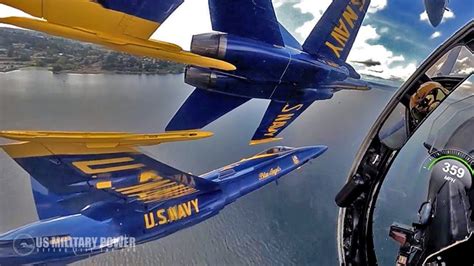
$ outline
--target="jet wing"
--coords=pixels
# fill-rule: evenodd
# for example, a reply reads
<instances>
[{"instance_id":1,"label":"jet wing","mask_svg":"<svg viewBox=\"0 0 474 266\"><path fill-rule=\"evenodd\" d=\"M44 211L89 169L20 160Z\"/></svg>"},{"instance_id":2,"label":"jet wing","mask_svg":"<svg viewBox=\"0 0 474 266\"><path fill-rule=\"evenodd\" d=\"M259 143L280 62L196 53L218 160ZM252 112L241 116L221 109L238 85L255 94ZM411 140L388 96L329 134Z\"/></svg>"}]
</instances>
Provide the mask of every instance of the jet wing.
<instances>
[{"instance_id":1,"label":"jet wing","mask_svg":"<svg viewBox=\"0 0 474 266\"><path fill-rule=\"evenodd\" d=\"M209 0L209 4L211 19L213 30L223 32L264 42L274 45L284 46L279 24L277 20L271 0L234 0L230 1L214 0Z\"/></svg>"},{"instance_id":2,"label":"jet wing","mask_svg":"<svg viewBox=\"0 0 474 266\"><path fill-rule=\"evenodd\" d=\"M87 148L112 148L136 146L143 146L156 145L169 142L173 142L189 140L195 140L212 136L212 132L200 131L179 131L163 133L149 134L140 134L121 132L79 132L69 131L65 132L59 131L0 131L0 137L18 141L35 142L41 143L45 145L53 143L66 143L79 144L84 146Z\"/></svg>"},{"instance_id":3,"label":"jet wing","mask_svg":"<svg viewBox=\"0 0 474 266\"><path fill-rule=\"evenodd\" d=\"M152 145L168 142L191 140L209 137L213 133L200 131L172 132L157 134L140 134L100 132L96 133L82 132L0 131L0 137L23 141L18 143L9 144L0 146L3 150L31 175L32 188L38 213L41 219L72 214L81 212L84 207L92 205L97 206L111 207L115 204L135 204L139 206L146 204L158 204L163 201L211 191L218 189L216 183L186 173L153 159L137 150L135 146ZM98 213L87 213L95 217L102 214ZM100 211L101 207L92 209Z\"/></svg>"},{"instance_id":4,"label":"jet wing","mask_svg":"<svg viewBox=\"0 0 474 266\"><path fill-rule=\"evenodd\" d=\"M177 7L182 4L183 0L138 0L134 1L116 0L27 0L0 0L0 4L4 4L21 10L39 19L15 17L0 18L0 23L8 24L39 31L58 36L101 45L111 49L136 55L153 57L188 64L225 70L235 70L235 66L223 61L205 57L184 51L177 44L148 39Z\"/></svg>"},{"instance_id":5,"label":"jet wing","mask_svg":"<svg viewBox=\"0 0 474 266\"><path fill-rule=\"evenodd\" d=\"M288 126L311 105L315 101L307 101L301 102L291 101L285 102L275 101L271 101L271 102L265 113L263 118L250 143L250 145L255 145L279 140L283 139L275 137L284 130Z\"/></svg>"},{"instance_id":6,"label":"jet wing","mask_svg":"<svg viewBox=\"0 0 474 266\"><path fill-rule=\"evenodd\" d=\"M250 98L239 97L211 91L203 89L196 88L183 104L166 127L166 131L186 130L193 129L198 129L202 128L243 104L250 100Z\"/></svg>"}]
</instances>

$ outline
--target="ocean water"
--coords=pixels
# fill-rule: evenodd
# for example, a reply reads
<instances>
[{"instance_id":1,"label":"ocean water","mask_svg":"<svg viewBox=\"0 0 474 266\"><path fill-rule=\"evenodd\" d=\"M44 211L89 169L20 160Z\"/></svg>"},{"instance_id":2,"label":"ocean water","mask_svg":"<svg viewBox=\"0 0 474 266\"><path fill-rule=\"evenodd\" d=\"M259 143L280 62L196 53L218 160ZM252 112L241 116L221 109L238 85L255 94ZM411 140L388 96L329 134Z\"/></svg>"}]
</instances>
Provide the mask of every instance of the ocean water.
<instances>
[{"instance_id":1,"label":"ocean water","mask_svg":"<svg viewBox=\"0 0 474 266\"><path fill-rule=\"evenodd\" d=\"M236 161L274 145L299 146L323 144L329 146L329 150L311 163L281 179L279 185L271 184L240 199L223 210L219 215L193 227L178 232L167 237L139 246L133 251L118 251L104 254L76 263L78 265L262 265L337 265L336 234L336 223L338 210L333 197L344 183L355 155L368 130L394 92L375 88L368 92L350 91L339 92L330 100L316 102L280 135L285 138L280 143L249 147L248 143L259 124L269 101L255 99L242 106L205 128L215 133L215 137L192 142L166 144L143 149L151 156L184 171L200 174ZM42 69L30 69L0 74L0 130L20 129L106 131L161 132L193 88L183 83L183 75L148 76L144 75L101 75L66 74L54 75ZM0 150L0 233L37 220L28 174Z\"/></svg>"}]
</instances>

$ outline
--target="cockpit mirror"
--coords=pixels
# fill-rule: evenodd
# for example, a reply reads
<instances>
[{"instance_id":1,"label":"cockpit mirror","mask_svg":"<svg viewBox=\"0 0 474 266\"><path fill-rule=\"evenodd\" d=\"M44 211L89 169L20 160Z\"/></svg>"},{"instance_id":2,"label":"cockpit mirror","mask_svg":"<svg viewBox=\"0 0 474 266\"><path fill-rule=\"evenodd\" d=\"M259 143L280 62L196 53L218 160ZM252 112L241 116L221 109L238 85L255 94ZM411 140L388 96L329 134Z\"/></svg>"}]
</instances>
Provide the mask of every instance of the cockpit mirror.
<instances>
[{"instance_id":1,"label":"cockpit mirror","mask_svg":"<svg viewBox=\"0 0 474 266\"><path fill-rule=\"evenodd\" d=\"M428 59L420 69L425 70L414 74L412 80L407 82L405 95L401 95L400 100L387 117L383 125L378 133L378 137L381 143L393 150L399 150L408 140L419 127L422 123L450 94L453 90L463 82L468 76L474 72L474 65L473 42L461 42L449 49L445 49L439 56Z\"/></svg>"},{"instance_id":2,"label":"cockpit mirror","mask_svg":"<svg viewBox=\"0 0 474 266\"><path fill-rule=\"evenodd\" d=\"M379 132L378 136L381 142L386 146L394 150L398 150L406 143L408 139L407 124L406 115L407 117L407 108L403 104L399 103L394 110L387 119Z\"/></svg>"},{"instance_id":3,"label":"cockpit mirror","mask_svg":"<svg viewBox=\"0 0 474 266\"><path fill-rule=\"evenodd\" d=\"M453 48L439 59L426 73L429 78L434 79L442 77L454 76L461 77L465 77L474 71L474 56L472 50L466 45L462 45Z\"/></svg>"},{"instance_id":4,"label":"cockpit mirror","mask_svg":"<svg viewBox=\"0 0 474 266\"><path fill-rule=\"evenodd\" d=\"M446 97L465 79L474 71L474 59L472 42L461 43L462 42L444 51L439 58L428 59L427 62L431 63L422 68L427 70L419 74L413 81L411 85L402 99L408 99L409 117L406 118L409 122L409 135L412 135L414 130L416 130L428 115L435 110Z\"/></svg>"}]
</instances>

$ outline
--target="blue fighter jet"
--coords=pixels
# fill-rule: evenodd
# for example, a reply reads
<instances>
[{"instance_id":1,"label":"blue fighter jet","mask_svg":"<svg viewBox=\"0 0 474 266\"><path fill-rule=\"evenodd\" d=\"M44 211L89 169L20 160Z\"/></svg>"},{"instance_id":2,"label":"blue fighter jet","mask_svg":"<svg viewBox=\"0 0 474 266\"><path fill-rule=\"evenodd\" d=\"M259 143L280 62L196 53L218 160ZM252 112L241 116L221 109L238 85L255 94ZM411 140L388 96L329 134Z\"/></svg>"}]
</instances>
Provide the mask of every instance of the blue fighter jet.
<instances>
[{"instance_id":1,"label":"blue fighter jet","mask_svg":"<svg viewBox=\"0 0 474 266\"><path fill-rule=\"evenodd\" d=\"M40 220L0 235L0 265L35 264L55 262L74 262L113 249L117 249L158 239L201 222L219 213L225 206L296 169L325 152L328 147L318 146L297 148L274 147L256 155L200 176L183 172L151 158L136 150L135 146L154 145L165 142L195 139L211 136L208 132L193 131L158 134L146 134L59 132L0 131L0 137L21 141L0 147L31 175L31 183L37 211Z\"/></svg>"},{"instance_id":2,"label":"blue fighter jet","mask_svg":"<svg viewBox=\"0 0 474 266\"><path fill-rule=\"evenodd\" d=\"M307 109L314 101L330 99L336 91L344 89L365 90L369 88L367 83L360 80L360 75L346 62L371 0L334 0L302 46L277 20L271 0L235 0L231 1L209 0L209 4L213 33L194 35L190 46L193 53L229 62L238 68L234 71L223 71L210 68L192 66L186 67L185 82L196 87L169 123L166 130L186 130L203 128L210 123L253 98L270 99L270 104L250 144L257 144L278 140L277 135Z\"/></svg>"},{"instance_id":3,"label":"blue fighter jet","mask_svg":"<svg viewBox=\"0 0 474 266\"><path fill-rule=\"evenodd\" d=\"M441 22L445 11L447 10L448 0L424 0L424 3L428 18L433 27L437 27Z\"/></svg>"}]
</instances>

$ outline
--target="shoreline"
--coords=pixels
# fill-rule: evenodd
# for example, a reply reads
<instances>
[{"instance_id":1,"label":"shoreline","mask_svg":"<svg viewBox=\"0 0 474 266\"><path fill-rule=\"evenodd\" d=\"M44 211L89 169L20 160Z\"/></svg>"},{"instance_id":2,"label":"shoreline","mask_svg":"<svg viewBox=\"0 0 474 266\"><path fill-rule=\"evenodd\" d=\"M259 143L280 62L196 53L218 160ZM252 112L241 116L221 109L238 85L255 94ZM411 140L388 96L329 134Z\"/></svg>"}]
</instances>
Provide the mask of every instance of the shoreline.
<instances>
[{"instance_id":1,"label":"shoreline","mask_svg":"<svg viewBox=\"0 0 474 266\"><path fill-rule=\"evenodd\" d=\"M26 70L42 70L50 72L53 74L79 74L90 75L107 74L130 75L177 75L185 73L183 72L166 72L162 73L152 72L140 72L122 71L118 71L96 70L65 70L54 72L51 67L24 66L15 66L6 70L0 70L0 73L9 73L17 71Z\"/></svg>"}]
</instances>

